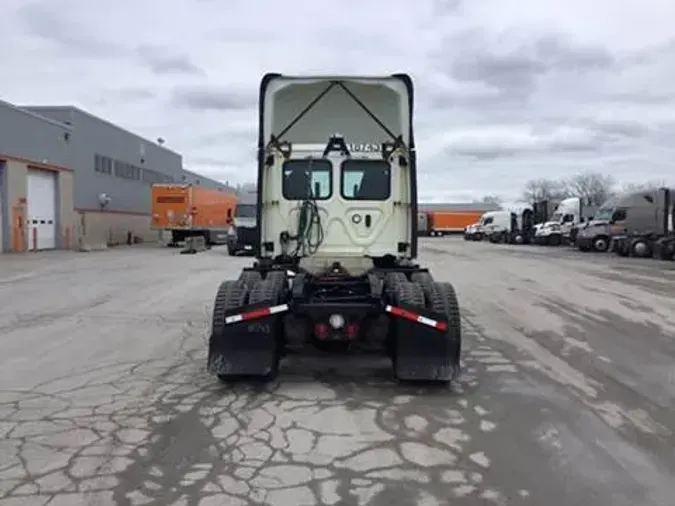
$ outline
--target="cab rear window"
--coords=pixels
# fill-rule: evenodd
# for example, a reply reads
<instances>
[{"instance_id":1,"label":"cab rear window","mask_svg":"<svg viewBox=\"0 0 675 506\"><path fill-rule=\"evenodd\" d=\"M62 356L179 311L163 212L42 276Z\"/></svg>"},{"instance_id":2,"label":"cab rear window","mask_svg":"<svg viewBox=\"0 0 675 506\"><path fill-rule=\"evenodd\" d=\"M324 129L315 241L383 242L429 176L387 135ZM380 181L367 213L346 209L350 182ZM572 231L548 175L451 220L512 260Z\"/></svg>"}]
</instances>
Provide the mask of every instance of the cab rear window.
<instances>
[{"instance_id":1,"label":"cab rear window","mask_svg":"<svg viewBox=\"0 0 675 506\"><path fill-rule=\"evenodd\" d=\"M389 199L391 192L391 167L388 162L381 160L344 160L341 166L341 189L342 197L347 200L362 200L383 201Z\"/></svg>"},{"instance_id":2,"label":"cab rear window","mask_svg":"<svg viewBox=\"0 0 675 506\"><path fill-rule=\"evenodd\" d=\"M185 201L185 197L183 196L159 196L156 200L157 203L168 204L175 204L184 203Z\"/></svg>"}]
</instances>

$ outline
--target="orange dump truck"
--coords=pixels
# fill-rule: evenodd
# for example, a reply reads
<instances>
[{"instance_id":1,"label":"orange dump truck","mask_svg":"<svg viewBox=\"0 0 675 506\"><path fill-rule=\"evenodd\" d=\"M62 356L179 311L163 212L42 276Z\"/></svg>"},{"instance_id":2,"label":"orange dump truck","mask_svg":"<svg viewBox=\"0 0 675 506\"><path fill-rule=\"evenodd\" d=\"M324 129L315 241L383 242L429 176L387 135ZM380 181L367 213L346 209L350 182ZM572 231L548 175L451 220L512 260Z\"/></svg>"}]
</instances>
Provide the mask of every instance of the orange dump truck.
<instances>
[{"instance_id":1,"label":"orange dump truck","mask_svg":"<svg viewBox=\"0 0 675 506\"><path fill-rule=\"evenodd\" d=\"M227 243L227 230L232 223L237 200L234 194L219 190L188 184L153 184L152 189L152 228L156 230L171 231L171 245L175 245L190 236L204 236L208 245Z\"/></svg>"},{"instance_id":2,"label":"orange dump truck","mask_svg":"<svg viewBox=\"0 0 675 506\"><path fill-rule=\"evenodd\" d=\"M465 212L459 211L434 211L429 213L429 235L434 236L440 236L452 233L460 233L464 232L465 228L479 221L484 212L482 211L469 211Z\"/></svg>"}]
</instances>

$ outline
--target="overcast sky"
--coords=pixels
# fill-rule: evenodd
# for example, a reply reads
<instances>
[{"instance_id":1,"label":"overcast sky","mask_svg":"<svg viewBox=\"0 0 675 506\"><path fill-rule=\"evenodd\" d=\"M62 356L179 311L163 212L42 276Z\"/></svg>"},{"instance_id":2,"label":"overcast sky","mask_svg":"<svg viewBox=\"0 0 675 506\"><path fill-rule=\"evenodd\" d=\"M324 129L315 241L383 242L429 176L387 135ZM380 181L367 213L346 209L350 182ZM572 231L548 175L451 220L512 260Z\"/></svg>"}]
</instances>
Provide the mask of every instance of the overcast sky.
<instances>
[{"instance_id":1,"label":"overcast sky","mask_svg":"<svg viewBox=\"0 0 675 506\"><path fill-rule=\"evenodd\" d=\"M0 98L19 104L73 104L150 139L165 138L168 146L183 154L185 167L217 179L241 182L254 179L255 109L259 79L264 72L377 74L406 71L414 76L417 90L416 119L421 195L424 200L461 201L496 192L509 199L519 194L524 182L534 177L563 177L585 170L604 171L627 183L659 178L675 183L675 5L672 0L518 0L381 0L355 1L155 0L0 0L0 32L2 36Z\"/></svg>"}]
</instances>

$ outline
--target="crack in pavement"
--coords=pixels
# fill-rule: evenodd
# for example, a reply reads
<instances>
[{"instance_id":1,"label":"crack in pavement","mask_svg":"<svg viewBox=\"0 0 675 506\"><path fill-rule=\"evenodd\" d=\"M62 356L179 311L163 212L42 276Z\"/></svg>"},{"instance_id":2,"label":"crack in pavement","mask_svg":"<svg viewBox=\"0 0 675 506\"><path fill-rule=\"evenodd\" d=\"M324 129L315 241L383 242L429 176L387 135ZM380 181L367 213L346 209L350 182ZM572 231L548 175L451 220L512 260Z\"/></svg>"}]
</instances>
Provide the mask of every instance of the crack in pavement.
<instances>
[{"instance_id":1,"label":"crack in pavement","mask_svg":"<svg viewBox=\"0 0 675 506\"><path fill-rule=\"evenodd\" d=\"M451 389L424 389L401 386L373 375L370 362L354 372L352 363L339 367L345 375L337 378L328 369L305 363L295 365L303 372L290 373L274 384L262 386L220 385L203 371L204 350L193 349L179 362L154 361L114 365L49 382L30 391L0 392L0 456L0 500L25 499L28 504L40 504L39 499L49 498L48 504L153 505L263 504L332 505L346 499L352 504L443 504L448 496L459 502L479 498L499 504L519 489L506 491L485 482L484 473L490 466L489 450L471 434L488 433L498 430L486 409L474 406ZM455 390L465 391L478 388L476 364L469 355L465 373Z\"/></svg>"}]
</instances>

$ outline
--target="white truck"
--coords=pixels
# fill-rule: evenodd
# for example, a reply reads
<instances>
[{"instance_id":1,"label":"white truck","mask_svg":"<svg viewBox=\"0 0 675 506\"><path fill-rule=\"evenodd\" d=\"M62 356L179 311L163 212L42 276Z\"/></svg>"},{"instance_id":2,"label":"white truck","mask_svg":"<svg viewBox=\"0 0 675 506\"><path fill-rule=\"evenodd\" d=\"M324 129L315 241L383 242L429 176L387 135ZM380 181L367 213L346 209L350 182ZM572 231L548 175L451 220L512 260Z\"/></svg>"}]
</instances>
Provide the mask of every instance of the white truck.
<instances>
[{"instance_id":1,"label":"white truck","mask_svg":"<svg viewBox=\"0 0 675 506\"><path fill-rule=\"evenodd\" d=\"M562 200L556 208L548 221L538 225L535 232L534 243L542 245L558 246L565 243L573 243L573 232L579 225L584 223L589 220L595 208L584 205L582 199L578 197L570 197Z\"/></svg>"},{"instance_id":2,"label":"white truck","mask_svg":"<svg viewBox=\"0 0 675 506\"><path fill-rule=\"evenodd\" d=\"M208 371L223 381L245 378L274 379L284 356L313 348L325 353L380 353L391 358L393 376L398 380L451 381L459 373L462 329L457 295L451 283L435 281L429 270L418 264L416 150L413 129L413 83L409 75L373 76L288 76L270 72L260 83L258 158L256 262L242 270L237 279L224 280L218 289L214 303L208 354Z\"/></svg>"}]
</instances>

